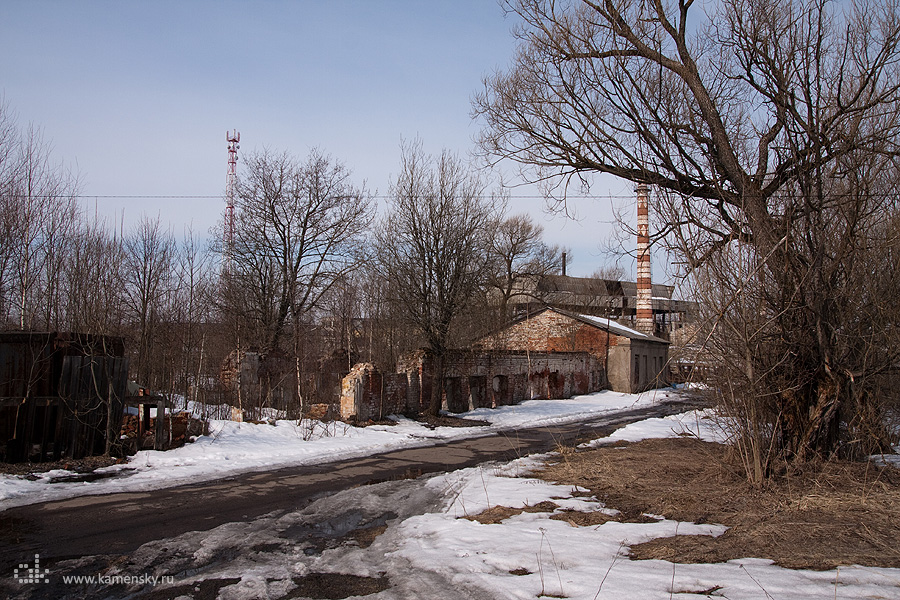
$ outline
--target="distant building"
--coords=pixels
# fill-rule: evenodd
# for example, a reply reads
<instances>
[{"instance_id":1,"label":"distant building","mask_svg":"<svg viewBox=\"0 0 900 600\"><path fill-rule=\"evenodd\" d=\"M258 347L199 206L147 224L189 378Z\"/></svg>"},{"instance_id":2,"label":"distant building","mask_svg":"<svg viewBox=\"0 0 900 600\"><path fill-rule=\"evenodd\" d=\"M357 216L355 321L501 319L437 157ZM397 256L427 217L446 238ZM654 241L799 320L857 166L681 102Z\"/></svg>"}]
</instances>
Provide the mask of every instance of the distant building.
<instances>
[{"instance_id":1,"label":"distant building","mask_svg":"<svg viewBox=\"0 0 900 600\"><path fill-rule=\"evenodd\" d=\"M632 328L636 328L637 299L638 291L636 282L554 275L547 275L528 282L510 301L509 305L515 317L534 315L545 308L551 307L577 314L607 317L615 321L626 323ZM653 336L678 343L677 338L681 329L695 321L696 303L673 299L674 287L660 284L652 284L651 288L654 329Z\"/></svg>"},{"instance_id":2,"label":"distant building","mask_svg":"<svg viewBox=\"0 0 900 600\"><path fill-rule=\"evenodd\" d=\"M585 352L594 356L605 371L608 384L615 391L632 393L666 384L669 341L646 334L621 324L610 318L574 313L557 308L546 307L534 313L521 316L506 327L477 341L474 345L478 349L551 353L556 352Z\"/></svg>"}]
</instances>

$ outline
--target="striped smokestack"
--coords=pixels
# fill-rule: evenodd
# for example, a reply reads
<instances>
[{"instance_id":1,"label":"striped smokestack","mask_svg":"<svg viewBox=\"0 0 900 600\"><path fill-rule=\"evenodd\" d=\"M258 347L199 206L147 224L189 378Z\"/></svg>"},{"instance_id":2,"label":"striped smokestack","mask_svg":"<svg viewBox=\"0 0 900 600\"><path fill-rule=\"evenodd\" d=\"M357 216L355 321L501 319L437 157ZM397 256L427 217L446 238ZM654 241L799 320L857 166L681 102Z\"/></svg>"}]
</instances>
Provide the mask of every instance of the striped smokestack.
<instances>
[{"instance_id":1,"label":"striped smokestack","mask_svg":"<svg viewBox=\"0 0 900 600\"><path fill-rule=\"evenodd\" d=\"M655 331L652 307L652 295L651 268L649 246L649 187L644 184L639 184L636 189L637 193L637 285L636 312L636 330L653 336Z\"/></svg>"}]
</instances>

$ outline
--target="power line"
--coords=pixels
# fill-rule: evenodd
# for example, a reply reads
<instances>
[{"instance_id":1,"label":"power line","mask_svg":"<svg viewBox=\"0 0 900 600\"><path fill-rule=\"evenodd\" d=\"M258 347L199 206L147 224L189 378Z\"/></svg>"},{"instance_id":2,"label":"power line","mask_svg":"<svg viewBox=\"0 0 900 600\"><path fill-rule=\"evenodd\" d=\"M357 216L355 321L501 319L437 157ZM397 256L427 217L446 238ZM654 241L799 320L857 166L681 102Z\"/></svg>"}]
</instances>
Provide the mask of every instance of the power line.
<instances>
[{"instance_id":1,"label":"power line","mask_svg":"<svg viewBox=\"0 0 900 600\"><path fill-rule=\"evenodd\" d=\"M225 197L225 194L215 195L137 195L133 194L125 195L104 195L80 194L72 196L65 196L77 199L221 199ZM567 200L575 200L620 199L631 199L634 195L616 194L604 195L568 196ZM510 195L505 197L511 199L547 199L547 197L542 195ZM375 195L370 197L374 199L390 199L394 196L386 195ZM32 198L50 197L46 195L33 195Z\"/></svg>"},{"instance_id":2,"label":"power line","mask_svg":"<svg viewBox=\"0 0 900 600\"><path fill-rule=\"evenodd\" d=\"M93 199L119 199L123 200L142 199L212 199L221 200L225 198L225 193L216 195L154 194L81 194L73 195L59 194L49 195L37 194L29 196L35 198L62 197L86 200ZM569 201L584 200L604 200L608 199L623 200L634 200L634 194L598 194L596 195L588 195L557 197L549 197L542 195L509 195L504 197L513 200L560 200L564 199ZM835 198L861 196L872 198L891 198L899 196L896 192L872 192L864 194L858 194L850 192L828 193L829 197ZM773 200L779 200L803 197L799 194L791 194L786 192L769 196ZM369 196L374 199L384 200L393 198L393 196L384 194ZM698 197L697 200L705 200Z\"/></svg>"}]
</instances>

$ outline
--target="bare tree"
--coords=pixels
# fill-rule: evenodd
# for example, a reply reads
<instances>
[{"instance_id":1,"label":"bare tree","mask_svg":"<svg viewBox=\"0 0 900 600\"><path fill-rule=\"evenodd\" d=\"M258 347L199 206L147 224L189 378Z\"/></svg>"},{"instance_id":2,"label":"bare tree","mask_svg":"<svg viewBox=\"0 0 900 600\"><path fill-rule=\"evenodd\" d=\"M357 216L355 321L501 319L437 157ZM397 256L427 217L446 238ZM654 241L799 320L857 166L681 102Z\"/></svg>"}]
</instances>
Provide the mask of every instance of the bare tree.
<instances>
[{"instance_id":1,"label":"bare tree","mask_svg":"<svg viewBox=\"0 0 900 600\"><path fill-rule=\"evenodd\" d=\"M209 252L200 247L193 231L187 230L177 252L174 268L175 292L172 296L172 305L167 311L175 328L173 334L174 342L168 351L177 358L179 366L175 388L186 401L191 400L198 401L198 391L206 387L202 378L210 369L211 365L219 366L210 359L212 345L210 326L213 319L213 293L214 289L213 266Z\"/></svg>"},{"instance_id":2,"label":"bare tree","mask_svg":"<svg viewBox=\"0 0 900 600\"><path fill-rule=\"evenodd\" d=\"M163 377L160 362L168 358L162 348L156 347L161 324L171 318L166 312L175 291L174 270L177 246L173 234L163 229L158 217L152 220L144 215L132 232L124 239L124 272L125 294L128 318L135 331L137 346L135 371L139 381L157 389L166 389L171 377Z\"/></svg>"},{"instance_id":3,"label":"bare tree","mask_svg":"<svg viewBox=\"0 0 900 600\"><path fill-rule=\"evenodd\" d=\"M537 284L541 277L553 273L560 268L563 249L557 245L549 246L542 241L543 227L526 214L519 214L507 218L500 222L491 240L490 247L493 268L489 276L488 285L498 295L500 319L506 320L509 316L508 304L512 299L518 297L537 298Z\"/></svg>"},{"instance_id":4,"label":"bare tree","mask_svg":"<svg viewBox=\"0 0 900 600\"><path fill-rule=\"evenodd\" d=\"M100 224L82 226L71 240L63 275L65 290L65 309L67 328L72 331L91 332L106 335L122 335L125 317L124 280L124 268L125 260L122 240L110 237Z\"/></svg>"},{"instance_id":5,"label":"bare tree","mask_svg":"<svg viewBox=\"0 0 900 600\"><path fill-rule=\"evenodd\" d=\"M394 282L388 278L377 268L365 268L360 273L359 287L362 323L359 345L360 355L362 359L373 364L383 372L394 369L398 359L405 354L423 346L424 342L421 335L409 321L405 308L394 300L401 295L394 290Z\"/></svg>"},{"instance_id":6,"label":"bare tree","mask_svg":"<svg viewBox=\"0 0 900 600\"><path fill-rule=\"evenodd\" d=\"M480 176L466 167L460 159L445 151L437 159L425 154L420 143L403 145L400 173L391 189L391 207L376 233L376 259L381 273L392 282L395 301L405 309L408 322L420 330L434 359L435 371L429 413L437 416L442 404L444 365L444 357L453 339L453 323L484 285L490 264L488 257L491 228L498 220L502 204L484 196L486 187Z\"/></svg>"},{"instance_id":7,"label":"bare tree","mask_svg":"<svg viewBox=\"0 0 900 600\"><path fill-rule=\"evenodd\" d=\"M249 156L236 187L235 239L224 273L224 313L237 324L237 347L255 348L271 358L268 382L294 381L281 409L300 410L311 381L322 352L317 336L321 333L314 320L325 296L334 285L359 268L363 236L369 226L372 214L371 196L367 191L352 184L349 170L340 163L314 150L303 163L288 155L266 152ZM268 402L267 398L250 399L250 402Z\"/></svg>"},{"instance_id":8,"label":"bare tree","mask_svg":"<svg viewBox=\"0 0 900 600\"><path fill-rule=\"evenodd\" d=\"M61 165L51 162L51 152L39 129L32 125L21 134L5 106L0 106L0 222L0 307L5 321L13 317L19 329L50 328L59 326L61 300L60 277L68 241L80 223L75 197L77 192L77 179Z\"/></svg>"},{"instance_id":9,"label":"bare tree","mask_svg":"<svg viewBox=\"0 0 900 600\"><path fill-rule=\"evenodd\" d=\"M591 276L596 279L602 279L612 281L621 281L625 276L625 271L618 265L604 265L595 269Z\"/></svg>"},{"instance_id":10,"label":"bare tree","mask_svg":"<svg viewBox=\"0 0 900 600\"><path fill-rule=\"evenodd\" d=\"M660 227L657 237L664 240L708 292L717 295L717 319L736 318L733 328L719 323L714 330L725 341L743 331L721 364L735 365L722 380L736 385L719 389L723 394L742 393L748 409L761 418L768 444L750 478L759 481L777 456L801 460L853 447L864 453L883 439L873 428L856 426L875 400L867 383L898 360L896 310L859 288L862 267L890 267L871 258L886 251L885 220L896 213L894 183L900 130L900 18L896 2L838 4L822 0L801 3L770 0L725 0L702 15L691 1L635 3L618 0L569 2L522 0L510 7L523 18L515 66L486 80L485 90L475 99L475 112L487 121L480 145L492 156L517 160L534 179L553 179L564 193L566 183L600 171L657 187L653 208Z\"/></svg>"}]
</instances>

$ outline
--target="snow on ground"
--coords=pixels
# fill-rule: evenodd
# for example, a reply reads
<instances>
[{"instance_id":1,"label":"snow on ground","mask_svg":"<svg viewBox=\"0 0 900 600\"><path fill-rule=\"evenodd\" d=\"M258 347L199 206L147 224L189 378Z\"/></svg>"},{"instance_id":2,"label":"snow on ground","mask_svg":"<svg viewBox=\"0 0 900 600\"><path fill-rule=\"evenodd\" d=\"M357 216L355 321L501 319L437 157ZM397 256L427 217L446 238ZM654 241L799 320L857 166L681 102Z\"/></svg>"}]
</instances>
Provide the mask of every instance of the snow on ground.
<instances>
[{"instance_id":1,"label":"snow on ground","mask_svg":"<svg viewBox=\"0 0 900 600\"><path fill-rule=\"evenodd\" d=\"M167 451L140 451L126 463L96 470L107 477L93 481L63 481L75 473L58 470L40 474L37 479L30 480L20 476L0 475L0 510L21 505L91 494L144 491L217 479L243 472L267 470L291 466L322 463L370 455L391 450L429 445L452 439L487 435L512 429L574 422L620 410L647 406L680 394L670 388L638 394L627 394L605 391L564 400L534 400L495 409L480 409L456 416L487 421L491 426L475 428L440 427L432 429L409 419L396 417L397 424L356 427L341 423L326 424L316 421L276 421L274 425L246 423L218 420L210 421L210 434L180 448Z\"/></svg>"},{"instance_id":2,"label":"snow on ground","mask_svg":"<svg viewBox=\"0 0 900 600\"><path fill-rule=\"evenodd\" d=\"M691 437L705 441L727 443L732 439L734 428L730 421L718 414L715 410L709 409L688 412L659 418L651 418L626 425L607 437L598 439L582 445L584 447L595 447L609 444L620 441L637 442L645 439L681 436Z\"/></svg>"},{"instance_id":3,"label":"snow on ground","mask_svg":"<svg viewBox=\"0 0 900 600\"><path fill-rule=\"evenodd\" d=\"M608 522L598 526L576 527L545 512L519 514L493 525L465 519L493 506L523 507L551 499L562 510L614 512L592 498L573 496L575 489L528 476L545 457L536 455L505 463L492 463L438 475L361 487L327 496L298 511L267 516L145 544L130 557L130 569L144 568L158 575L178 574L174 586L218 579L240 579L219 589L218 598L235 600L291 596L296 576L327 572L388 577L391 588L368 597L385 600L441 596L446 599L532 599L542 595L584 600L623 598L659 599L724 597L731 599L822 599L900 598L900 569L870 568L850 565L827 571L789 570L753 556L717 564L682 565L659 560L631 561L628 556L630 545L677 534L719 536L727 527L661 520L647 523ZM216 422L213 434L180 451L142 453L127 466L136 470L116 486L169 484L188 473L211 478L229 471L342 456L472 434L473 430L430 430L402 418L396 427L341 428L328 435L310 435L295 424L280 422L274 426ZM566 401L546 401L463 415L490 420L492 429L574 419L578 416L653 402L653 396L627 396L602 393ZM722 433L721 422L705 411L694 411L674 417L650 419L624 427L602 441L631 440L687 434L714 440ZM343 521L371 520L389 514L387 530L368 548L347 543L318 552L310 548L306 531L341 529ZM114 491L110 484L51 485L39 480L29 490L7 477L1 488L7 503L33 501L54 489Z\"/></svg>"},{"instance_id":4,"label":"snow on ground","mask_svg":"<svg viewBox=\"0 0 900 600\"><path fill-rule=\"evenodd\" d=\"M493 525L464 519L496 505L518 508L549 500L564 510L613 512L595 499L572 495L577 489L529 476L547 455L534 455L506 463L490 463L449 473L350 489L319 500L299 511L265 516L248 523L238 522L146 544L130 557L130 569L163 575L177 573L175 587L212 580L239 579L217 591L221 600L291 597L297 577L315 573L341 573L389 579L390 588L366 598L399 600L439 597L445 600L532 599L543 596L585 600L633 598L661 600L719 597L735 600L900 598L900 569L847 566L828 571L792 570L775 566L768 560L748 557L717 564L676 564L659 560L631 561L629 546L673 534L719 536L728 529L718 524L696 524L663 519L647 523L622 523L611 521L598 526L575 527L544 512L518 514ZM373 522L387 514L387 529L369 548L347 543L318 552L310 545L308 531L347 531L350 522ZM664 436L676 435L670 420L666 430L652 418L631 428L633 436L649 437L651 429ZM680 422L702 422L703 413L684 413Z\"/></svg>"},{"instance_id":5,"label":"snow on ground","mask_svg":"<svg viewBox=\"0 0 900 600\"><path fill-rule=\"evenodd\" d=\"M550 519L550 513L525 513L508 518L501 523L486 525L458 517L473 515L493 505L520 507L551 499L563 509L596 510L597 501L580 497L571 498L572 488L516 475L527 470L531 457L495 469L471 468L432 478L428 485L449 489L446 508L440 512L414 516L400 523L397 537L403 542L388 556L402 558L417 569L438 570L455 585L484 590L493 598L534 598L542 594L577 599L620 598L662 599L718 596L734 600L766 598L819 599L900 598L900 569L871 568L848 566L829 571L790 570L775 566L769 561L750 557L719 564L678 565L660 560L630 561L627 546L660 537L679 535L722 535L727 527L660 520L652 523L622 523L611 521L597 527L574 527L563 521Z\"/></svg>"}]
</instances>

